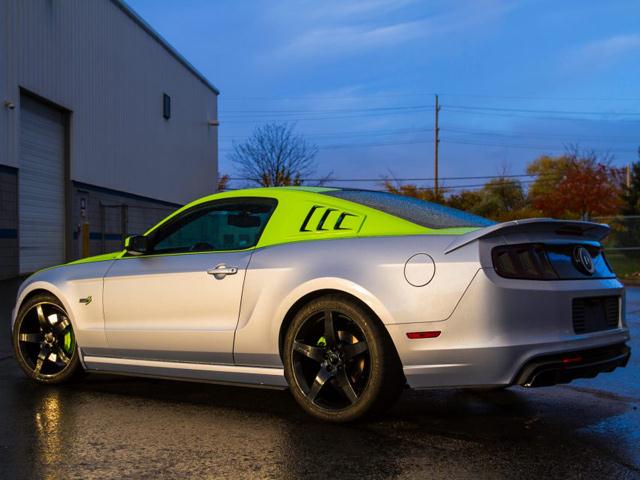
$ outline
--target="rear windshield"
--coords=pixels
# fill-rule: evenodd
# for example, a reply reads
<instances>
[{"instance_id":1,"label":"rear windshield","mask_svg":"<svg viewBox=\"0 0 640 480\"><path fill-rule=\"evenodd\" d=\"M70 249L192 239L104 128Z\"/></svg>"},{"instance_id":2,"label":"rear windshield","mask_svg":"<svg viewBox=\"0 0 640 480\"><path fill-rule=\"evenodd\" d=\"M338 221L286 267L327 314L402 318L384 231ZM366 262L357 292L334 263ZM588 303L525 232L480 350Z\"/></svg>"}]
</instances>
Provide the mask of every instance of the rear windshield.
<instances>
[{"instance_id":1,"label":"rear windshield","mask_svg":"<svg viewBox=\"0 0 640 480\"><path fill-rule=\"evenodd\" d=\"M467 227L484 227L496 223L482 217L459 210L410 197L383 192L345 189L323 192L323 194L336 197L379 210L422 226L435 229L442 228Z\"/></svg>"}]
</instances>

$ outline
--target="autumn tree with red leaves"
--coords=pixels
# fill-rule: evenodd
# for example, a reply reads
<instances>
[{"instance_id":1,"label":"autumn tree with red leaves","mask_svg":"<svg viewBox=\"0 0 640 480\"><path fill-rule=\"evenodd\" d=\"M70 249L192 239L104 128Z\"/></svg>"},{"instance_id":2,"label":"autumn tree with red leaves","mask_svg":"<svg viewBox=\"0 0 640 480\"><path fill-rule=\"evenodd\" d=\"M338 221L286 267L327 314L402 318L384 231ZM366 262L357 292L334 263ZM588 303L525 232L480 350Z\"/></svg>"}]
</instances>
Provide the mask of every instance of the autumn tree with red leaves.
<instances>
[{"instance_id":1,"label":"autumn tree with red leaves","mask_svg":"<svg viewBox=\"0 0 640 480\"><path fill-rule=\"evenodd\" d=\"M596 216L615 215L621 207L622 171L611 166L612 158L608 155L599 155L594 151L582 151L576 147L572 147L563 155L555 157L541 156L528 166L527 173L537 176L529 191L529 197L533 207L546 216L561 218L582 218L587 219Z\"/></svg>"}]
</instances>

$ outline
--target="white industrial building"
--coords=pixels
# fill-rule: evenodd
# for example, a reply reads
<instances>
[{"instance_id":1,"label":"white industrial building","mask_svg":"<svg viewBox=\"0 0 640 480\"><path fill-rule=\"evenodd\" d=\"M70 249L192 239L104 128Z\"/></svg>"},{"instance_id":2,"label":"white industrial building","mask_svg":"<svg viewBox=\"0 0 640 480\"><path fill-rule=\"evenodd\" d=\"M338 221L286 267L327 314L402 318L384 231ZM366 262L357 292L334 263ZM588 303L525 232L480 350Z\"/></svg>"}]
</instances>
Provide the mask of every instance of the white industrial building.
<instances>
[{"instance_id":1,"label":"white industrial building","mask_svg":"<svg viewBox=\"0 0 640 480\"><path fill-rule=\"evenodd\" d=\"M219 91L121 0L1 0L0 13L0 278L15 276L86 255L119 248L122 236L142 231L171 210L195 198L215 191L217 171L217 98Z\"/></svg>"}]
</instances>

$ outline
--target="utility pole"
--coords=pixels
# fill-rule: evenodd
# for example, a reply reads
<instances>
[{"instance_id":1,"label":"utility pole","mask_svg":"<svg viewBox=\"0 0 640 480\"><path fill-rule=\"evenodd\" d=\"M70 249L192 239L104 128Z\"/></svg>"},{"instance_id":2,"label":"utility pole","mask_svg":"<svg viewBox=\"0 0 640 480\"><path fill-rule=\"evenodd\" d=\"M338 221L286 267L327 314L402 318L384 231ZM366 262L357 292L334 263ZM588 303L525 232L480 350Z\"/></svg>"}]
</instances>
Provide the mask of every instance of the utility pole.
<instances>
[{"instance_id":1,"label":"utility pole","mask_svg":"<svg viewBox=\"0 0 640 480\"><path fill-rule=\"evenodd\" d=\"M439 188L438 181L438 165L439 143L439 114L440 108L438 95L436 93L435 98L435 112L434 143L434 193L437 198Z\"/></svg>"}]
</instances>

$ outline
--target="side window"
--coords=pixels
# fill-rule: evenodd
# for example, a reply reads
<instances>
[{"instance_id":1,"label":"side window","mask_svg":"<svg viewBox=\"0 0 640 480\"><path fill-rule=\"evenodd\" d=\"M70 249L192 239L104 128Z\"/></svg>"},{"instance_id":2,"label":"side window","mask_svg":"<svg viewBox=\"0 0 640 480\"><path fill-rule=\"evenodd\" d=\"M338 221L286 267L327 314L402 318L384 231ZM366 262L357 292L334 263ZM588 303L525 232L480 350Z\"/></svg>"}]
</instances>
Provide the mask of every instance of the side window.
<instances>
[{"instance_id":1,"label":"side window","mask_svg":"<svg viewBox=\"0 0 640 480\"><path fill-rule=\"evenodd\" d=\"M271 199L244 200L222 201L196 208L185 213L152 236L152 254L214 251L241 250L255 246L275 207L277 202Z\"/></svg>"}]
</instances>

